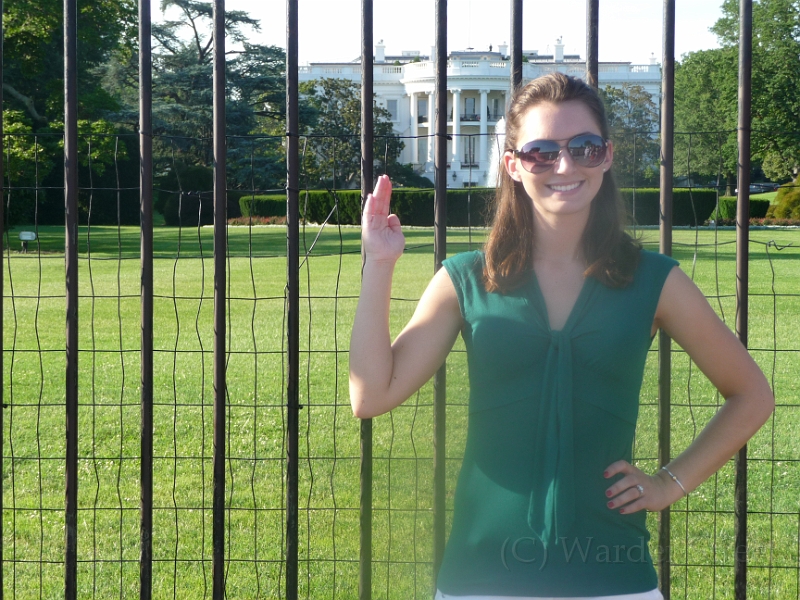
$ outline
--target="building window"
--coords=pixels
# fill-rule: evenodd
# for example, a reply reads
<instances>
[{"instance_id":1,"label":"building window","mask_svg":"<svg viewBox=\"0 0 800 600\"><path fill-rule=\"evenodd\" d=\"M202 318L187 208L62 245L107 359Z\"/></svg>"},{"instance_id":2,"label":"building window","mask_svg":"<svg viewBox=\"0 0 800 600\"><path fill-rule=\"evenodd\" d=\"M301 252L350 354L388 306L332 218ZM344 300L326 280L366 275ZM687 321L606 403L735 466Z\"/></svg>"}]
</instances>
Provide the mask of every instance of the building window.
<instances>
[{"instance_id":1,"label":"building window","mask_svg":"<svg viewBox=\"0 0 800 600\"><path fill-rule=\"evenodd\" d=\"M392 121L398 121L398 100L394 99L388 99L387 102L387 109L390 115Z\"/></svg>"},{"instance_id":2,"label":"building window","mask_svg":"<svg viewBox=\"0 0 800 600\"><path fill-rule=\"evenodd\" d=\"M466 167L471 166L476 167L479 165L475 159L475 153L476 140L471 136L464 139L464 159L462 167Z\"/></svg>"},{"instance_id":3,"label":"building window","mask_svg":"<svg viewBox=\"0 0 800 600\"><path fill-rule=\"evenodd\" d=\"M425 136L421 137L418 137L416 141L417 145L418 153L418 163L426 163L428 158L428 138Z\"/></svg>"},{"instance_id":4,"label":"building window","mask_svg":"<svg viewBox=\"0 0 800 600\"><path fill-rule=\"evenodd\" d=\"M492 115L495 120L499 120L503 116L499 98L493 98L493 111Z\"/></svg>"},{"instance_id":5,"label":"building window","mask_svg":"<svg viewBox=\"0 0 800 600\"><path fill-rule=\"evenodd\" d=\"M426 96L422 98L418 98L418 107L417 105L418 113L418 123L427 122L428 118L428 100Z\"/></svg>"},{"instance_id":6,"label":"building window","mask_svg":"<svg viewBox=\"0 0 800 600\"><path fill-rule=\"evenodd\" d=\"M472 117L477 117L476 106L476 99L473 97L465 98L465 120L478 120Z\"/></svg>"}]
</instances>

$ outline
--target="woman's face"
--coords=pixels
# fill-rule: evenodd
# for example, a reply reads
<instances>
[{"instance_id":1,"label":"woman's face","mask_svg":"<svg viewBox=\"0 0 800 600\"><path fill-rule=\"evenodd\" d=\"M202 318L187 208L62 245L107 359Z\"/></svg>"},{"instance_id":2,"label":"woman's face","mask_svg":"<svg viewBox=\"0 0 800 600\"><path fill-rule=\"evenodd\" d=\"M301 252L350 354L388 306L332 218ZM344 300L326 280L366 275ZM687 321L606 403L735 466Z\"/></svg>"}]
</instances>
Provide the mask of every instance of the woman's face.
<instances>
[{"instance_id":1,"label":"woman's face","mask_svg":"<svg viewBox=\"0 0 800 600\"><path fill-rule=\"evenodd\" d=\"M605 172L612 165L613 150L609 141L605 159L596 167L579 166L566 150L562 149L554 165L541 173L532 173L526 170L518 157L508 150L503 158L506 170L514 180L521 183L533 203L535 215L548 221L560 216L581 215L587 218L592 201L600 189ZM557 104L548 102L535 105L523 115L516 149L520 149L528 142L535 140L556 140L563 147L573 137L583 134L603 134L589 109L581 101L570 101Z\"/></svg>"}]
</instances>

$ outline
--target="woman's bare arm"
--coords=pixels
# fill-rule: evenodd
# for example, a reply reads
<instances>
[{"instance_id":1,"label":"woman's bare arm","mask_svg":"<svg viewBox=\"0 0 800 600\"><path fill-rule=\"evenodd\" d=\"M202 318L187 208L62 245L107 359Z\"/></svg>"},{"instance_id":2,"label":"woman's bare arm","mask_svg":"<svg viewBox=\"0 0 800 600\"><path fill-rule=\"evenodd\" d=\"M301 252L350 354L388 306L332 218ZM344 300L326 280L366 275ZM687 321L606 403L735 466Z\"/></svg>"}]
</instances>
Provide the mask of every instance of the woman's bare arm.
<instances>
[{"instance_id":1,"label":"woman's bare arm","mask_svg":"<svg viewBox=\"0 0 800 600\"><path fill-rule=\"evenodd\" d=\"M350 343L350 398L354 415L360 418L370 418L390 411L416 392L440 367L452 347L462 322L455 289L445 269L441 269L434 277L423 294L413 316L396 340L392 344L389 329L389 311L392 277L395 264L402 252L404 242L398 218L388 212L392 186L385 176L379 179L374 193L367 198L362 223L362 241L366 257L362 278L362 285Z\"/></svg>"},{"instance_id":2,"label":"woman's bare arm","mask_svg":"<svg viewBox=\"0 0 800 600\"><path fill-rule=\"evenodd\" d=\"M698 288L677 266L670 273L664 285L656 314L656 325L661 328L684 349L725 399L724 404L688 448L668 464L668 468L689 492L696 488L726 463L764 424L774 409L774 397L765 376L741 343L718 317ZM683 497L683 491L664 470L649 478L648 484L642 480L643 473L624 461L617 461L606 470L608 478L622 472L625 476L609 488L612 508L624 507L626 513L643 509L660 510ZM640 497L636 484L646 488L645 496Z\"/></svg>"}]
</instances>

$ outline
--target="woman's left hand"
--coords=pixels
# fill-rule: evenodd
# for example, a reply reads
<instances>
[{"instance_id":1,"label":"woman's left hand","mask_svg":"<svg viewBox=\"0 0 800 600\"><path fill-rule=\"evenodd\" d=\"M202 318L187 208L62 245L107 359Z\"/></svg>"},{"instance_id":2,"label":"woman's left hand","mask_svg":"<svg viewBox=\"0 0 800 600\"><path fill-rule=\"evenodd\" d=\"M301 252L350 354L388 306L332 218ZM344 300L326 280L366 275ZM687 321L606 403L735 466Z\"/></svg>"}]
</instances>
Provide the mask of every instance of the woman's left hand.
<instances>
[{"instance_id":1,"label":"woman's left hand","mask_svg":"<svg viewBox=\"0 0 800 600\"><path fill-rule=\"evenodd\" d=\"M609 479L622 473L623 477L608 487L606 493L608 500L607 505L610 510L617 510L623 514L635 513L641 510L660 511L680 499L683 495L682 489L661 470L655 475L649 475L624 460L613 462L605 471L604 476Z\"/></svg>"}]
</instances>

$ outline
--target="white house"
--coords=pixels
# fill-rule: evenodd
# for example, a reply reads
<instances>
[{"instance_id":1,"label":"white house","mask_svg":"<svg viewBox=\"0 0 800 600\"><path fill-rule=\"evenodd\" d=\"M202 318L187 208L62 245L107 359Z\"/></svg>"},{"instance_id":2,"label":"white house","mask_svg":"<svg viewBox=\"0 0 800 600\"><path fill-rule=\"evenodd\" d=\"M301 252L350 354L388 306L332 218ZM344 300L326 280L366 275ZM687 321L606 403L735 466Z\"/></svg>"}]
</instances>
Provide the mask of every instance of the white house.
<instances>
[{"instance_id":1,"label":"white house","mask_svg":"<svg viewBox=\"0 0 800 600\"><path fill-rule=\"evenodd\" d=\"M493 184L492 157L499 145L495 130L503 131L502 120L509 90L510 64L507 45L503 44L495 50L479 51L472 49L451 52L448 59L448 132L452 140L448 142L449 187ZM407 138L399 161L414 164L419 172L433 179L433 127L435 75L435 62L415 51L407 51L398 56L386 55L382 40L375 47L373 82L378 104L389 110L396 134ZM657 102L660 95L661 69L655 58L651 58L649 65L635 65L625 62L599 63L599 86L642 85ZM578 55L564 55L564 44L558 38L552 54L540 54L536 51L524 51L523 83L549 72L558 71L585 78L586 74L585 63ZM300 67L300 82L323 78L345 78L360 83L362 68L359 60L343 63L314 63Z\"/></svg>"}]
</instances>

